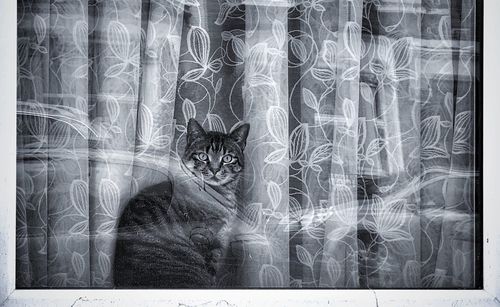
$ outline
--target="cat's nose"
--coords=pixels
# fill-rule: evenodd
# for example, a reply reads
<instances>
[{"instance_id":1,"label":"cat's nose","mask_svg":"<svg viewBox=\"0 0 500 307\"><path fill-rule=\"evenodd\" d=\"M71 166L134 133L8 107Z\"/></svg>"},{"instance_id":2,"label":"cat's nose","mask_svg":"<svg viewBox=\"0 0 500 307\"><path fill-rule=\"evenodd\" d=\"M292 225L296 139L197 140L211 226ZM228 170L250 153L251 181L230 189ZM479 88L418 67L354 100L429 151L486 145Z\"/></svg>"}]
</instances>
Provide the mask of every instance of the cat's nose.
<instances>
[{"instance_id":1,"label":"cat's nose","mask_svg":"<svg viewBox=\"0 0 500 307\"><path fill-rule=\"evenodd\" d=\"M211 168L211 172L212 172L214 176L220 171L220 168Z\"/></svg>"}]
</instances>

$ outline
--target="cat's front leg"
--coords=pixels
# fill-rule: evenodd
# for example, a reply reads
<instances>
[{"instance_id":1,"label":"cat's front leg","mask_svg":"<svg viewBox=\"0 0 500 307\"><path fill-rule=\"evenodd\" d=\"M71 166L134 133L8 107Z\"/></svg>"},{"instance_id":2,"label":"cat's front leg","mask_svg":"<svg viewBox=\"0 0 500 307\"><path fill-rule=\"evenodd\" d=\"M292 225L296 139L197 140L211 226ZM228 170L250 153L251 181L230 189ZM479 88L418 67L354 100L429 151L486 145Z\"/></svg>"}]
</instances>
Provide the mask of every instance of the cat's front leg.
<instances>
[{"instance_id":1,"label":"cat's front leg","mask_svg":"<svg viewBox=\"0 0 500 307\"><path fill-rule=\"evenodd\" d=\"M223 250L220 248L214 248L216 249L212 249L209 253L209 256L207 260L207 264L210 275L211 274L215 276L218 270L220 263L220 258L221 260L223 254Z\"/></svg>"},{"instance_id":2,"label":"cat's front leg","mask_svg":"<svg viewBox=\"0 0 500 307\"><path fill-rule=\"evenodd\" d=\"M211 249L212 244L214 236L213 234L208 228L204 227L194 227L191 231L190 235L190 239L194 244L199 251L200 253L204 254L208 253Z\"/></svg>"},{"instance_id":3,"label":"cat's front leg","mask_svg":"<svg viewBox=\"0 0 500 307\"><path fill-rule=\"evenodd\" d=\"M215 275L218 272L221 265L222 259L227 251L227 248L229 240L227 233L227 229L223 227L215 236L212 242L209 255L209 259L207 259L207 263L211 271L209 272Z\"/></svg>"},{"instance_id":4,"label":"cat's front leg","mask_svg":"<svg viewBox=\"0 0 500 307\"><path fill-rule=\"evenodd\" d=\"M221 264L220 263L226 251L226 248L228 244L228 240L225 227L221 229L214 235L213 231L206 227L201 226L199 227L193 227L190 234L190 238L200 253L204 256L208 272L215 277Z\"/></svg>"}]
</instances>

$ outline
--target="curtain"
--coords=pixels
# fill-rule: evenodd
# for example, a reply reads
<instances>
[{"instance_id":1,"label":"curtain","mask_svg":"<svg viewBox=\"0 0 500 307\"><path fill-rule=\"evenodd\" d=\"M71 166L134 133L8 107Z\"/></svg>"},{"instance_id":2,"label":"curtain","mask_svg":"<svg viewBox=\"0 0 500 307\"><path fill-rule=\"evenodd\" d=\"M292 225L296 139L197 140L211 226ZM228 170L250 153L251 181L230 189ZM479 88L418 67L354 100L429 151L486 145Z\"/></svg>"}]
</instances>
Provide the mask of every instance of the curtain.
<instances>
[{"instance_id":1,"label":"curtain","mask_svg":"<svg viewBox=\"0 0 500 307\"><path fill-rule=\"evenodd\" d=\"M374 288L479 288L481 277L480 223L479 108L477 88L479 55L475 0L108 0L18 0L18 29L17 288L62 287L113 287L113 253L117 219L128 200L143 188L166 179L170 164L178 162L185 146L186 121L193 116L208 130L227 131L244 120L252 125L245 154L244 197L231 232L230 252L218 279L219 287Z\"/></svg>"}]
</instances>

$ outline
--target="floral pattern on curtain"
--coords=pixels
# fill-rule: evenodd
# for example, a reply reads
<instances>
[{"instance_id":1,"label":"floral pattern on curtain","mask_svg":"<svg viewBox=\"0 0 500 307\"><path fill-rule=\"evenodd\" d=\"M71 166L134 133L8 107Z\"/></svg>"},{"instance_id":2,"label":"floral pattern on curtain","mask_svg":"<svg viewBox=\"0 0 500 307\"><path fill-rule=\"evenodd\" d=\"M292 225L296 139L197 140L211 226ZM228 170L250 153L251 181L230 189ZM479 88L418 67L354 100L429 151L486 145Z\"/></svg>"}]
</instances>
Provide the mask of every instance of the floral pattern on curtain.
<instances>
[{"instance_id":1,"label":"floral pattern on curtain","mask_svg":"<svg viewBox=\"0 0 500 307\"><path fill-rule=\"evenodd\" d=\"M113 287L112 264L117 217L130 198L143 188L166 179L170 164L178 162L184 147L187 120L194 116L207 129L227 132L243 120L251 125L245 163L244 198L232 231L230 251L219 277L219 287L376 288L474 288L480 286L478 237L480 177L477 157L479 128L476 84L480 49L476 35L476 8L474 0L431 1L421 0L217 0L18 0L17 288L60 287Z\"/></svg>"}]
</instances>

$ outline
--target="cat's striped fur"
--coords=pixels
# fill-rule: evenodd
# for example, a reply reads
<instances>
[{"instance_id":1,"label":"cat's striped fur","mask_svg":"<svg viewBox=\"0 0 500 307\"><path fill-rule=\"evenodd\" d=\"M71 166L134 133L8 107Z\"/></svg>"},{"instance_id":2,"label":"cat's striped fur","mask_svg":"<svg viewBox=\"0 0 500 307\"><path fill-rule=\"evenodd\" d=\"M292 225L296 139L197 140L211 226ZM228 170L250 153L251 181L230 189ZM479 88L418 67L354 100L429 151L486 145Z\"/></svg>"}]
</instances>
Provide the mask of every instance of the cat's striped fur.
<instances>
[{"instance_id":1,"label":"cat's striped fur","mask_svg":"<svg viewBox=\"0 0 500 307\"><path fill-rule=\"evenodd\" d=\"M215 278L220 257L224 254L227 247L229 227L236 212L236 196L238 183L244 167L244 158L243 153L249 129L249 124L241 125L229 134L211 131L207 132L192 118L188 124L186 149L182 159L185 172L173 171L169 180L147 188L134 197L125 208L119 222L114 265L114 281L116 287L127 288L206 288L215 286Z\"/></svg>"}]
</instances>

